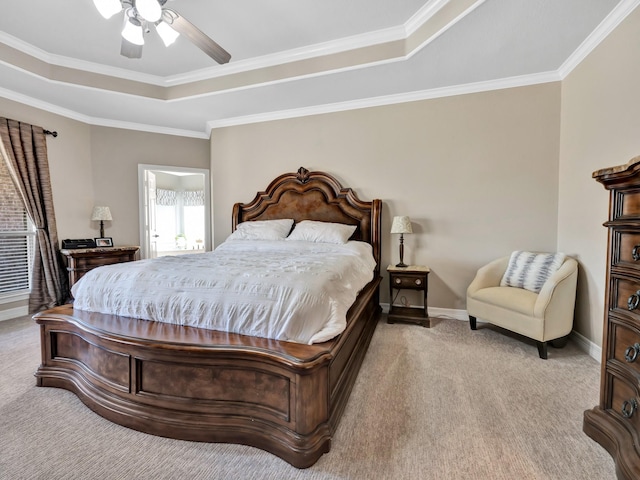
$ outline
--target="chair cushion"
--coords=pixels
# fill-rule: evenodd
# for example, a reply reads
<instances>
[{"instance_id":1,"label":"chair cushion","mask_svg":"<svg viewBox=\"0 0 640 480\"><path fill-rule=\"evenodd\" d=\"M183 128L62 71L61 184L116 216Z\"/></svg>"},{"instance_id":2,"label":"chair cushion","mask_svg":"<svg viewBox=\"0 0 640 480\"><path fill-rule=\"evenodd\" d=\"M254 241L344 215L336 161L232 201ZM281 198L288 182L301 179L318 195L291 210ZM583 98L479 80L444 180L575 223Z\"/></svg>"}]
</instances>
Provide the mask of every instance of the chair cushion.
<instances>
[{"instance_id":1,"label":"chair cushion","mask_svg":"<svg viewBox=\"0 0 640 480\"><path fill-rule=\"evenodd\" d=\"M537 294L527 290L523 289L508 287L490 287L478 290L473 296L474 300L503 309L518 312L525 315L533 317L535 304L537 299Z\"/></svg>"},{"instance_id":2,"label":"chair cushion","mask_svg":"<svg viewBox=\"0 0 640 480\"><path fill-rule=\"evenodd\" d=\"M511 254L507 268L500 282L500 286L505 287L513 287L525 289L533 292L538 293L548 278L559 269L565 259L565 253L538 253L519 251L515 251Z\"/></svg>"}]
</instances>

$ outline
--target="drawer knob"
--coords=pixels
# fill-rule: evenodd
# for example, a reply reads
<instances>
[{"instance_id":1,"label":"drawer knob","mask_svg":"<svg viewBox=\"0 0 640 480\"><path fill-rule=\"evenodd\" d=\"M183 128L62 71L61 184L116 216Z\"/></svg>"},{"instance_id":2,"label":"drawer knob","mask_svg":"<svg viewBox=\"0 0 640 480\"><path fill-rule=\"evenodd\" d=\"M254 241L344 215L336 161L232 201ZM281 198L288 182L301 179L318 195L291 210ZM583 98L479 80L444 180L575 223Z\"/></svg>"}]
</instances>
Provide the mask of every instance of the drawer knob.
<instances>
[{"instance_id":1,"label":"drawer knob","mask_svg":"<svg viewBox=\"0 0 640 480\"><path fill-rule=\"evenodd\" d=\"M422 284L422 280L420 279L416 279L415 282L415 284L419 286L420 285Z\"/></svg>"},{"instance_id":2,"label":"drawer knob","mask_svg":"<svg viewBox=\"0 0 640 480\"><path fill-rule=\"evenodd\" d=\"M635 245L632 250L632 257L634 261L636 261L640 260L640 245Z\"/></svg>"},{"instance_id":3,"label":"drawer knob","mask_svg":"<svg viewBox=\"0 0 640 480\"><path fill-rule=\"evenodd\" d=\"M628 363L632 363L636 361L640 352L640 344L638 343L637 343L632 346L630 346L625 350L625 354L624 355L625 359Z\"/></svg>"},{"instance_id":4,"label":"drawer knob","mask_svg":"<svg viewBox=\"0 0 640 480\"><path fill-rule=\"evenodd\" d=\"M630 400L626 401L623 402L621 410L623 417L627 418L631 418L635 412L638 406L636 399L635 398Z\"/></svg>"},{"instance_id":5,"label":"drawer knob","mask_svg":"<svg viewBox=\"0 0 640 480\"><path fill-rule=\"evenodd\" d=\"M401 283L401 279L397 278L396 277L395 282L396 284L400 284Z\"/></svg>"},{"instance_id":6,"label":"drawer knob","mask_svg":"<svg viewBox=\"0 0 640 480\"><path fill-rule=\"evenodd\" d=\"M637 291L637 292L633 294L629 297L627 302L628 310L631 311L637 309L640 304L640 290Z\"/></svg>"}]
</instances>

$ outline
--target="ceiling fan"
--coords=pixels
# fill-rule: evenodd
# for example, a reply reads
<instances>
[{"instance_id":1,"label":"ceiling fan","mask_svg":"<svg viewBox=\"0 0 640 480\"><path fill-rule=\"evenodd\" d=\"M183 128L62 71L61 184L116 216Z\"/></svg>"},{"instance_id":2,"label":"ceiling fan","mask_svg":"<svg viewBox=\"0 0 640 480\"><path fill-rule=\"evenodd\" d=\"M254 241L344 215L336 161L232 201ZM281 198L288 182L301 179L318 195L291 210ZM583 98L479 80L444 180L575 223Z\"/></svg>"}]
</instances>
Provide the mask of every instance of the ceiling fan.
<instances>
[{"instance_id":1,"label":"ceiling fan","mask_svg":"<svg viewBox=\"0 0 640 480\"><path fill-rule=\"evenodd\" d=\"M124 11L124 26L122 32L121 55L131 58L141 58L144 41L144 34L149 32L152 24L166 46L171 45L176 39L181 34L188 38L191 42L221 65L229 62L231 55L194 25L172 9L165 8L166 0L93 0L94 5L102 16L107 19L118 13Z\"/></svg>"}]
</instances>

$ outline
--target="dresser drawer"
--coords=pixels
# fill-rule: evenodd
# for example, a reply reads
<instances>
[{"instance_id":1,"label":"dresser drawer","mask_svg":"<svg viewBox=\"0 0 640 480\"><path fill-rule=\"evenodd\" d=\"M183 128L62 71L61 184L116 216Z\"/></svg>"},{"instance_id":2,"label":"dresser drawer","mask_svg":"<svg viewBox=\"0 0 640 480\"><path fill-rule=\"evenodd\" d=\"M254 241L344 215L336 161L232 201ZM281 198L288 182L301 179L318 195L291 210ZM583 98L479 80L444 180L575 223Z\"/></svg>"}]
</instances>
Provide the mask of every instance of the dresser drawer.
<instances>
[{"instance_id":1,"label":"dresser drawer","mask_svg":"<svg viewBox=\"0 0 640 480\"><path fill-rule=\"evenodd\" d=\"M615 359L627 366L640 376L640 331L618 323L610 322L611 332L610 337L613 343L612 348L608 350L611 358Z\"/></svg>"},{"instance_id":2,"label":"dresser drawer","mask_svg":"<svg viewBox=\"0 0 640 480\"><path fill-rule=\"evenodd\" d=\"M619 206L615 210L612 216L612 220L624 218L640 218L640 190L636 189L631 189L627 190L620 190L616 192L615 203Z\"/></svg>"},{"instance_id":3,"label":"dresser drawer","mask_svg":"<svg viewBox=\"0 0 640 480\"><path fill-rule=\"evenodd\" d=\"M637 267L639 276L640 276L640 232L622 231L615 231L613 240L612 263L613 266L617 266L623 264L634 267Z\"/></svg>"},{"instance_id":4,"label":"dresser drawer","mask_svg":"<svg viewBox=\"0 0 640 480\"><path fill-rule=\"evenodd\" d=\"M124 254L120 255L87 257L76 259L76 263L77 267L81 268L92 269L96 267L101 266L120 263L131 261L134 260L132 256L128 254Z\"/></svg>"},{"instance_id":5,"label":"dresser drawer","mask_svg":"<svg viewBox=\"0 0 640 480\"><path fill-rule=\"evenodd\" d=\"M76 249L63 249L59 251L64 255L67 261L67 270L69 273L69 287L73 286L85 273L97 267L126 262L135 261L139 246L124 246L120 247L98 248Z\"/></svg>"},{"instance_id":6,"label":"dresser drawer","mask_svg":"<svg viewBox=\"0 0 640 480\"><path fill-rule=\"evenodd\" d=\"M616 376L612 376L611 381L611 394L610 411L622 420L626 425L627 421L631 427L635 430L640 430L640 395L636 386L630 384L626 380Z\"/></svg>"},{"instance_id":7,"label":"dresser drawer","mask_svg":"<svg viewBox=\"0 0 640 480\"><path fill-rule=\"evenodd\" d=\"M610 308L624 312L631 313L634 319L637 319L640 323L640 281L634 281L618 277L612 277L612 291Z\"/></svg>"}]
</instances>

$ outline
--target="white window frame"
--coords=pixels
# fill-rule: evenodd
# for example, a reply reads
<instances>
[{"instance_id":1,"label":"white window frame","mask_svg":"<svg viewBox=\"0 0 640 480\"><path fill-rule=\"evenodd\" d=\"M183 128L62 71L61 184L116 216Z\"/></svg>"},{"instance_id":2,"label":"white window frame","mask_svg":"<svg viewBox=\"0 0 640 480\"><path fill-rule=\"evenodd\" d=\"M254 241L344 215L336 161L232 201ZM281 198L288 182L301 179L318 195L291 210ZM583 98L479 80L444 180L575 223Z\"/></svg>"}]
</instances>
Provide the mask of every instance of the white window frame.
<instances>
[{"instance_id":1,"label":"white window frame","mask_svg":"<svg viewBox=\"0 0 640 480\"><path fill-rule=\"evenodd\" d=\"M31 220L27 214L27 230L19 231L0 231L0 236L4 237L8 236L13 237L31 237L31 241L27 241L28 275L28 289L17 290L9 292L0 292L0 304L5 304L13 302L23 301L28 299L31 292L32 284L32 269L35 247L35 228Z\"/></svg>"}]
</instances>

